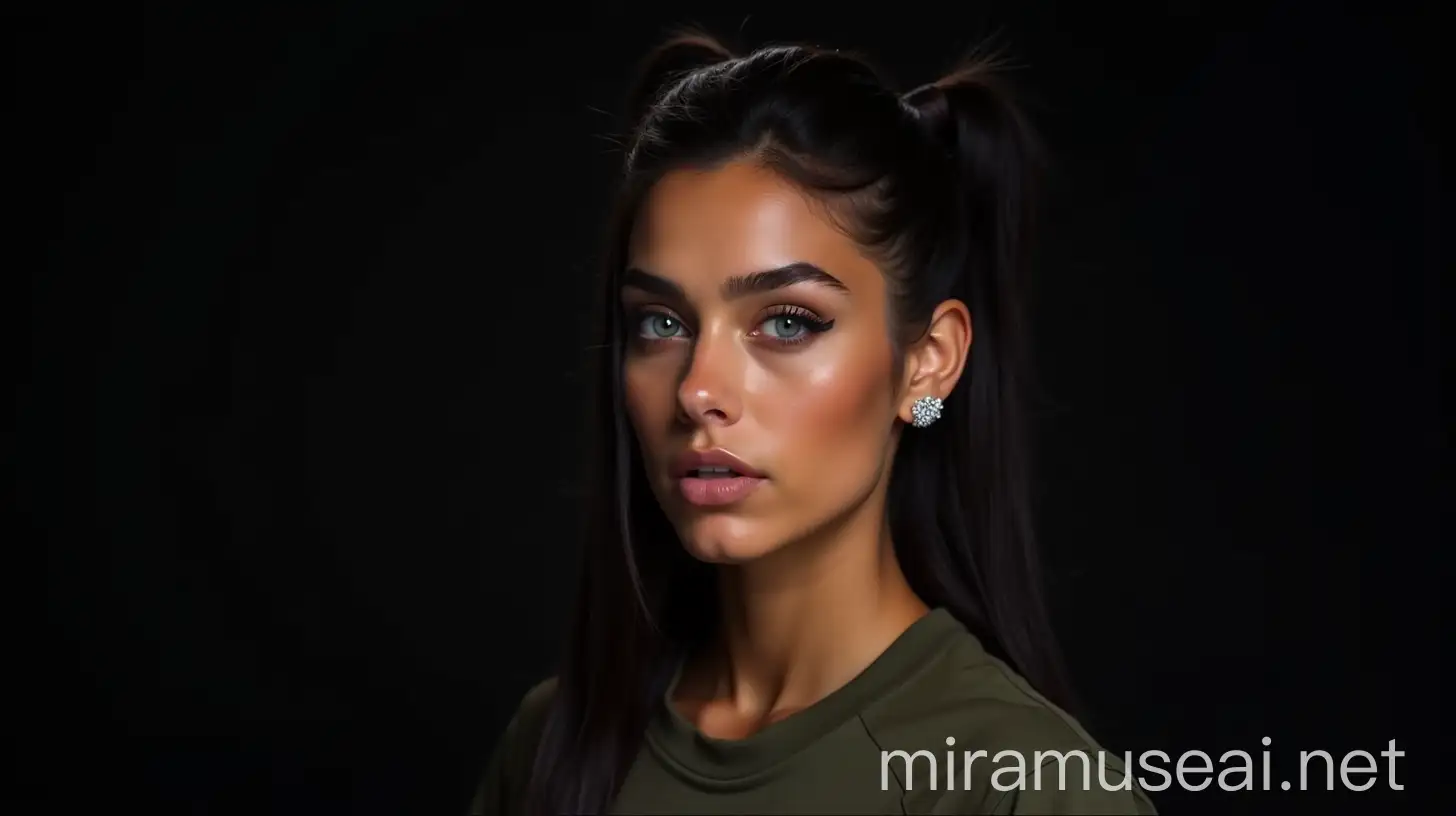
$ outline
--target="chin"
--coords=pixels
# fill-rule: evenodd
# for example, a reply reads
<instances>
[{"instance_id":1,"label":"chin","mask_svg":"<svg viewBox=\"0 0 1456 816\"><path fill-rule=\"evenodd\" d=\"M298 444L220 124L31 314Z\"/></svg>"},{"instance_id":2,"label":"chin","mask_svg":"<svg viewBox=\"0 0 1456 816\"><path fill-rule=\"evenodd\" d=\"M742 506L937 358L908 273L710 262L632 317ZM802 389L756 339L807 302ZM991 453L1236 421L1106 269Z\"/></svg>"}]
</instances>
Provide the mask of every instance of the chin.
<instances>
[{"instance_id":1,"label":"chin","mask_svg":"<svg viewBox=\"0 0 1456 816\"><path fill-rule=\"evenodd\" d=\"M741 564L753 561L777 550L782 544L781 537L764 528L761 523L725 515L715 514L687 520L679 527L679 536L687 552L694 558L705 563L727 565Z\"/></svg>"}]
</instances>

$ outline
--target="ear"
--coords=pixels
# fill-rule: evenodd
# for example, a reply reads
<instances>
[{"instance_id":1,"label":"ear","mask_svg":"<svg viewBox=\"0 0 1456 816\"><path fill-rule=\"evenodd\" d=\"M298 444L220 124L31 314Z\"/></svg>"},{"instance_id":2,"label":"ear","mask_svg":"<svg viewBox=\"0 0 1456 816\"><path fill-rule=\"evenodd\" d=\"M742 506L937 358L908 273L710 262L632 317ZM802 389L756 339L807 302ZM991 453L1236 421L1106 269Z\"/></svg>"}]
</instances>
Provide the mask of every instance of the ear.
<instances>
[{"instance_id":1,"label":"ear","mask_svg":"<svg viewBox=\"0 0 1456 816\"><path fill-rule=\"evenodd\" d=\"M908 424L912 419L912 405L925 395L945 399L953 390L963 373L973 336L970 313L965 304L958 300L947 300L937 307L924 334L907 349L899 417Z\"/></svg>"}]
</instances>

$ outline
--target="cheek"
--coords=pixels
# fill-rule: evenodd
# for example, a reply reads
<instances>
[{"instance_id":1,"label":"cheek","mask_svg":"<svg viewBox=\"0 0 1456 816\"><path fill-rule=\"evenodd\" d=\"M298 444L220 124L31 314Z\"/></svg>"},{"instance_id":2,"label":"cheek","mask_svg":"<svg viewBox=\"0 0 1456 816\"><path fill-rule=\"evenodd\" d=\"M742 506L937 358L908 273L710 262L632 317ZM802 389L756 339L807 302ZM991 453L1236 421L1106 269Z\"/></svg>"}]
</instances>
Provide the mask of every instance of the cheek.
<instances>
[{"instance_id":1,"label":"cheek","mask_svg":"<svg viewBox=\"0 0 1456 816\"><path fill-rule=\"evenodd\" d=\"M871 353L838 355L815 360L806 358L803 365L763 378L773 381L772 388L755 399L760 427L775 438L777 451L773 456L780 468L815 479L836 484L847 481L859 482L872 477L885 448L888 430L893 420L890 395L888 362Z\"/></svg>"},{"instance_id":2,"label":"cheek","mask_svg":"<svg viewBox=\"0 0 1456 816\"><path fill-rule=\"evenodd\" d=\"M629 417L640 440L645 444L669 424L670 415L675 411L675 388L672 374L675 364L670 354L657 354L649 356L630 358L625 362L623 370L625 402Z\"/></svg>"}]
</instances>

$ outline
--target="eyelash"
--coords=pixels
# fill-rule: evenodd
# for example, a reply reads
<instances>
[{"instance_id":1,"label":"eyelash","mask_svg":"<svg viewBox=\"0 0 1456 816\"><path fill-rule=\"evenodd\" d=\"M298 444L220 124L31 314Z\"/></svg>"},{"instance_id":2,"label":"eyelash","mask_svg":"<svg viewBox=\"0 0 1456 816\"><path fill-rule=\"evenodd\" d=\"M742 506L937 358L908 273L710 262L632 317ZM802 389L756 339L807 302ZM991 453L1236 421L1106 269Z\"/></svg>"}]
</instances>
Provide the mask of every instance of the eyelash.
<instances>
[{"instance_id":1,"label":"eyelash","mask_svg":"<svg viewBox=\"0 0 1456 816\"><path fill-rule=\"evenodd\" d=\"M828 331L834 324L834 320L824 320L814 313L801 307L785 305L774 307L764 318L760 325L776 318L789 317L802 322L805 328L805 333L796 338L784 340L774 338L771 342L786 346L799 344L810 341L814 336Z\"/></svg>"},{"instance_id":2,"label":"eyelash","mask_svg":"<svg viewBox=\"0 0 1456 816\"><path fill-rule=\"evenodd\" d=\"M829 331L834 325L835 321L821 318L813 312L802 307L787 305L775 306L759 320L759 326L777 318L787 317L800 321L805 330L803 334L789 339L769 338L769 342L780 347L794 346L810 341L817 335ZM677 338L673 337L657 338L643 336L639 326L644 320L654 317L662 317L682 323L683 321L670 312L663 309L653 308L643 308L632 313L632 325L637 325L639 329L632 339L639 343L648 344L659 342L668 342ZM761 331L755 330L754 335L762 335Z\"/></svg>"}]
</instances>

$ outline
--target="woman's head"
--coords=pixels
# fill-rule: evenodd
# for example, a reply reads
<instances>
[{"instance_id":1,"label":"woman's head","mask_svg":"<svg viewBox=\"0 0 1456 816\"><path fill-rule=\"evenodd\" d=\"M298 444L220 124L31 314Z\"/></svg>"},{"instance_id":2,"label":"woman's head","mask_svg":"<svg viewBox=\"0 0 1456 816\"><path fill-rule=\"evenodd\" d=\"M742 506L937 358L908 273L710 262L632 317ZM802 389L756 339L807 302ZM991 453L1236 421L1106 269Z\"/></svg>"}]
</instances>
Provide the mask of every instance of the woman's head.
<instances>
[{"instance_id":1,"label":"woman's head","mask_svg":"<svg viewBox=\"0 0 1456 816\"><path fill-rule=\"evenodd\" d=\"M902 95L859 57L808 47L775 47L737 58L701 34L676 38L653 54L635 102L624 177L606 259L599 379L601 430L593 488L597 490L574 628L535 770L538 807L593 813L608 806L676 660L709 636L716 622L711 564L756 560L866 514L888 529L902 572L926 604L945 607L1054 700L1060 694L1040 599L1024 488L1017 305L1036 162L1030 131L983 62ZM752 477L745 494L725 496L725 482L685 470L723 465ZM945 415L927 428L906 427L917 398L943 398Z\"/></svg>"},{"instance_id":2,"label":"woman's head","mask_svg":"<svg viewBox=\"0 0 1456 816\"><path fill-rule=\"evenodd\" d=\"M725 158L659 171L635 215L619 298L624 318L623 393L649 485L687 552L704 562L743 563L856 522L880 529L899 425L909 420L915 398L948 396L958 379L970 337L969 311L959 300L942 303L929 330L902 348L894 339L902 321L884 270L837 217L851 205L806 190L777 168L772 124L768 135Z\"/></svg>"}]
</instances>

